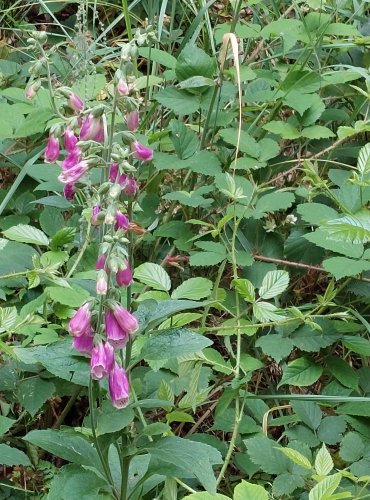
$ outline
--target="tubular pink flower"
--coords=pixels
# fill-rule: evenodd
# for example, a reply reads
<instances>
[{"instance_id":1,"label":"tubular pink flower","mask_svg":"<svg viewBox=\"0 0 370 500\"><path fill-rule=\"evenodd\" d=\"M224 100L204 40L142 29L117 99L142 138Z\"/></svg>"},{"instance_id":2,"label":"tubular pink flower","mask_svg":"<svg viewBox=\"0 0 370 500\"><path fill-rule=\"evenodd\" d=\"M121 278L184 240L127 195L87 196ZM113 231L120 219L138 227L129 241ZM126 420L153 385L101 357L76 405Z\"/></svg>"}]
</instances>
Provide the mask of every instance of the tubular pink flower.
<instances>
[{"instance_id":1,"label":"tubular pink flower","mask_svg":"<svg viewBox=\"0 0 370 500\"><path fill-rule=\"evenodd\" d=\"M90 367L91 371L91 375L94 380L99 380L107 376L112 369L114 364L114 352L113 348L110 344L106 342L107 343L100 343L93 348L91 355Z\"/></svg>"},{"instance_id":2,"label":"tubular pink flower","mask_svg":"<svg viewBox=\"0 0 370 500\"><path fill-rule=\"evenodd\" d=\"M80 140L82 141L93 140L97 140L96 137L103 132L103 140L104 138L104 134L103 123L101 118L96 118L90 113L85 119L80 130Z\"/></svg>"},{"instance_id":3,"label":"tubular pink flower","mask_svg":"<svg viewBox=\"0 0 370 500\"><path fill-rule=\"evenodd\" d=\"M144 162L152 161L153 157L153 149L150 148L145 146L137 141L135 141L131 143L131 150L133 154L134 157Z\"/></svg>"},{"instance_id":4,"label":"tubular pink flower","mask_svg":"<svg viewBox=\"0 0 370 500\"><path fill-rule=\"evenodd\" d=\"M117 271L116 275L116 279L117 285L121 287L126 287L133 283L133 278L132 271L127 261L126 264L126 268L122 270Z\"/></svg>"},{"instance_id":5,"label":"tubular pink flower","mask_svg":"<svg viewBox=\"0 0 370 500\"><path fill-rule=\"evenodd\" d=\"M101 222L98 220L98 216L101 211L101 206L99 205L97 205L93 207L92 217L91 215L90 221L92 225L98 225L103 222L102 220Z\"/></svg>"},{"instance_id":6,"label":"tubular pink flower","mask_svg":"<svg viewBox=\"0 0 370 500\"><path fill-rule=\"evenodd\" d=\"M70 108L71 108L75 111L78 112L82 111L84 107L84 103L81 98L77 95L73 93L71 93L71 94L68 101Z\"/></svg>"},{"instance_id":7,"label":"tubular pink flower","mask_svg":"<svg viewBox=\"0 0 370 500\"><path fill-rule=\"evenodd\" d=\"M119 183L122 188L122 192L128 196L132 196L136 194L137 188L137 184L135 180L131 177L124 174L122 174L119 178Z\"/></svg>"},{"instance_id":8,"label":"tubular pink flower","mask_svg":"<svg viewBox=\"0 0 370 500\"><path fill-rule=\"evenodd\" d=\"M139 114L137 109L126 114L126 121L128 130L134 132L138 129L139 123Z\"/></svg>"},{"instance_id":9,"label":"tubular pink flower","mask_svg":"<svg viewBox=\"0 0 370 500\"><path fill-rule=\"evenodd\" d=\"M74 166L67 170L62 171L58 178L63 184L73 183L77 181L88 171L89 167L88 163L84 160L82 160Z\"/></svg>"},{"instance_id":10,"label":"tubular pink flower","mask_svg":"<svg viewBox=\"0 0 370 500\"><path fill-rule=\"evenodd\" d=\"M109 374L109 391L113 406L119 409L126 407L129 402L129 383L126 371L116 363L115 363L113 368Z\"/></svg>"},{"instance_id":11,"label":"tubular pink flower","mask_svg":"<svg viewBox=\"0 0 370 500\"><path fill-rule=\"evenodd\" d=\"M112 183L116 182L119 171L119 164L117 163L111 163L109 169L109 178Z\"/></svg>"},{"instance_id":12,"label":"tubular pink flower","mask_svg":"<svg viewBox=\"0 0 370 500\"><path fill-rule=\"evenodd\" d=\"M63 170L68 170L75 166L79 162L81 157L81 153L79 149L76 147L75 149L68 154L66 158L62 161L61 166Z\"/></svg>"},{"instance_id":13,"label":"tubular pink flower","mask_svg":"<svg viewBox=\"0 0 370 500\"><path fill-rule=\"evenodd\" d=\"M72 154L75 153L76 149L79 150L76 147L78 140L74 133L71 129L67 128L66 129L64 134L64 138L65 148L68 154Z\"/></svg>"},{"instance_id":14,"label":"tubular pink flower","mask_svg":"<svg viewBox=\"0 0 370 500\"><path fill-rule=\"evenodd\" d=\"M94 136L93 140L100 143L103 143L104 141L105 136L104 135L104 129L102 125L101 127L98 131L96 135Z\"/></svg>"},{"instance_id":15,"label":"tubular pink flower","mask_svg":"<svg viewBox=\"0 0 370 500\"><path fill-rule=\"evenodd\" d=\"M116 221L115 226L115 230L122 229L127 230L129 226L129 220L127 216L121 212L119 211L117 211L115 215L115 219Z\"/></svg>"},{"instance_id":16,"label":"tubular pink flower","mask_svg":"<svg viewBox=\"0 0 370 500\"><path fill-rule=\"evenodd\" d=\"M75 186L73 183L69 183L65 185L64 190L64 194L65 198L69 201L71 201L74 199L75 191L76 193Z\"/></svg>"},{"instance_id":17,"label":"tubular pink flower","mask_svg":"<svg viewBox=\"0 0 370 500\"><path fill-rule=\"evenodd\" d=\"M129 334L131 334L137 331L139 327L137 319L126 309L119 304L117 302L112 309L115 318L119 325L123 330Z\"/></svg>"},{"instance_id":18,"label":"tubular pink flower","mask_svg":"<svg viewBox=\"0 0 370 500\"><path fill-rule=\"evenodd\" d=\"M98 275L96 286L96 291L97 295L106 295L106 294L108 290L108 284L107 275L105 271L103 270L99 270Z\"/></svg>"},{"instance_id":19,"label":"tubular pink flower","mask_svg":"<svg viewBox=\"0 0 370 500\"><path fill-rule=\"evenodd\" d=\"M32 100L36 95L36 91L33 85L30 85L26 90L25 95L27 99Z\"/></svg>"},{"instance_id":20,"label":"tubular pink flower","mask_svg":"<svg viewBox=\"0 0 370 500\"><path fill-rule=\"evenodd\" d=\"M106 334L108 342L112 345L115 350L124 348L129 340L129 335L126 331L122 330L120 326L116 320L113 313L109 310L107 310L105 316L105 326Z\"/></svg>"},{"instance_id":21,"label":"tubular pink flower","mask_svg":"<svg viewBox=\"0 0 370 500\"><path fill-rule=\"evenodd\" d=\"M75 337L73 339L73 347L78 351L84 354L91 354L92 351L94 346L93 343L93 339L92 332L91 330L84 332L81 336Z\"/></svg>"},{"instance_id":22,"label":"tubular pink flower","mask_svg":"<svg viewBox=\"0 0 370 500\"><path fill-rule=\"evenodd\" d=\"M58 159L60 152L59 139L53 135L50 135L45 150L44 157L44 161L48 163L53 163Z\"/></svg>"},{"instance_id":23,"label":"tubular pink flower","mask_svg":"<svg viewBox=\"0 0 370 500\"><path fill-rule=\"evenodd\" d=\"M91 315L90 308L88 302L78 309L74 315L71 319L69 323L69 331L72 336L78 337L91 331Z\"/></svg>"},{"instance_id":24,"label":"tubular pink flower","mask_svg":"<svg viewBox=\"0 0 370 500\"><path fill-rule=\"evenodd\" d=\"M96 263L96 270L100 270L102 269L107 270L106 261L106 257L104 254L100 254L102 255L99 255L97 260Z\"/></svg>"},{"instance_id":25,"label":"tubular pink flower","mask_svg":"<svg viewBox=\"0 0 370 500\"><path fill-rule=\"evenodd\" d=\"M117 85L117 91L120 96L125 96L129 95L129 89L128 85L126 81L122 79L120 79Z\"/></svg>"}]
</instances>

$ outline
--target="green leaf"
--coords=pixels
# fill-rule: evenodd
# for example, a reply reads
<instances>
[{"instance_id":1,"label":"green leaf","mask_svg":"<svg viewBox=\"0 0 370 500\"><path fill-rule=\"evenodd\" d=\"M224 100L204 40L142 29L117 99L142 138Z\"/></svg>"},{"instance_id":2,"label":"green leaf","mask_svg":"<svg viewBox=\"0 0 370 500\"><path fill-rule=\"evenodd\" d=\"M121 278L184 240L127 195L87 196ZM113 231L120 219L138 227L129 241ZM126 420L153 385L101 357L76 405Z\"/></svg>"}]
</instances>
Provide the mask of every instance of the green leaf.
<instances>
[{"instance_id":1,"label":"green leaf","mask_svg":"<svg viewBox=\"0 0 370 500\"><path fill-rule=\"evenodd\" d=\"M247 482L243 480L235 487L234 492L233 500L244 500L248 499L259 500L268 500L268 495L264 488L261 486Z\"/></svg>"},{"instance_id":2,"label":"green leaf","mask_svg":"<svg viewBox=\"0 0 370 500\"><path fill-rule=\"evenodd\" d=\"M256 343L256 347L260 347L265 354L271 357L278 363L283 359L289 356L294 347L291 339L278 334L270 334L259 338Z\"/></svg>"},{"instance_id":3,"label":"green leaf","mask_svg":"<svg viewBox=\"0 0 370 500\"><path fill-rule=\"evenodd\" d=\"M348 215L340 218L327 221L321 228L327 231L331 238L352 243L366 243L370 241L370 211L366 209L362 209L362 210L353 215Z\"/></svg>"},{"instance_id":4,"label":"green leaf","mask_svg":"<svg viewBox=\"0 0 370 500\"><path fill-rule=\"evenodd\" d=\"M323 348L327 347L335 343L341 336L333 327L330 323L331 322L323 320L325 321L318 321L319 327L321 325L322 331L315 330L311 325L307 324L300 327L290 336L294 345L300 349L307 352L319 352Z\"/></svg>"},{"instance_id":5,"label":"green leaf","mask_svg":"<svg viewBox=\"0 0 370 500\"><path fill-rule=\"evenodd\" d=\"M273 494L279 497L287 495L291 495L297 488L303 488L305 483L303 477L299 475L290 473L285 473L276 477L273 482L272 489Z\"/></svg>"},{"instance_id":6,"label":"green leaf","mask_svg":"<svg viewBox=\"0 0 370 500\"><path fill-rule=\"evenodd\" d=\"M365 271L370 270L370 262L363 260L354 260L344 257L333 257L323 261L323 265L324 269L330 273L338 280L344 277L349 276L355 276Z\"/></svg>"},{"instance_id":7,"label":"green leaf","mask_svg":"<svg viewBox=\"0 0 370 500\"><path fill-rule=\"evenodd\" d=\"M207 297L211 295L213 285L212 281L206 278L200 277L194 277L196 278L191 278L182 282L183 283L172 292L171 299L185 299L198 300Z\"/></svg>"},{"instance_id":8,"label":"green leaf","mask_svg":"<svg viewBox=\"0 0 370 500\"><path fill-rule=\"evenodd\" d=\"M15 132L14 135L15 138L19 138L32 136L32 135L44 132L48 121L53 118L53 111L49 109L38 108L37 110L31 112L22 122Z\"/></svg>"},{"instance_id":9,"label":"green leaf","mask_svg":"<svg viewBox=\"0 0 370 500\"><path fill-rule=\"evenodd\" d=\"M330 495L332 495L339 485L342 477L340 473L336 473L336 474L329 476L325 478L320 482L310 491L309 496L309 500L321 500L330 499Z\"/></svg>"},{"instance_id":10,"label":"green leaf","mask_svg":"<svg viewBox=\"0 0 370 500\"><path fill-rule=\"evenodd\" d=\"M93 500L103 500L104 496L100 492L102 488L106 487L106 482L91 470L87 470L74 464L68 464L59 469L57 473L53 474L50 484L50 488L47 495L47 500L70 500L74 499Z\"/></svg>"},{"instance_id":11,"label":"green leaf","mask_svg":"<svg viewBox=\"0 0 370 500\"><path fill-rule=\"evenodd\" d=\"M260 218L266 213L270 213L275 212L279 210L285 210L291 206L295 199L294 194L289 192L273 192L262 196L257 202L254 217L256 218Z\"/></svg>"},{"instance_id":12,"label":"green leaf","mask_svg":"<svg viewBox=\"0 0 370 500\"><path fill-rule=\"evenodd\" d=\"M45 293L47 293L51 300L55 302L75 308L79 307L84 304L90 295L86 290L82 288L77 285L73 285L69 288L58 286L49 286L45 288Z\"/></svg>"},{"instance_id":13,"label":"green leaf","mask_svg":"<svg viewBox=\"0 0 370 500\"><path fill-rule=\"evenodd\" d=\"M276 448L276 449L281 452L296 464L306 469L311 470L312 466L309 460L303 455L299 452L291 448L285 447Z\"/></svg>"},{"instance_id":14,"label":"green leaf","mask_svg":"<svg viewBox=\"0 0 370 500\"><path fill-rule=\"evenodd\" d=\"M4 236L5 236L10 240L25 243L35 244L41 246L46 246L49 244L49 240L47 236L40 230L32 226L23 224L19 224L3 232Z\"/></svg>"},{"instance_id":15,"label":"green leaf","mask_svg":"<svg viewBox=\"0 0 370 500\"><path fill-rule=\"evenodd\" d=\"M187 127L184 123L177 120L171 120L169 124L170 136L172 142L175 148L176 153L179 158L184 160L188 158L193 155L197 150L199 146L199 141L197 136L195 132Z\"/></svg>"},{"instance_id":16,"label":"green leaf","mask_svg":"<svg viewBox=\"0 0 370 500\"><path fill-rule=\"evenodd\" d=\"M289 284L289 274L287 271L280 270L276 271L269 271L265 276L259 289L259 294L261 298L266 299L272 298L277 296L281 294L287 288Z\"/></svg>"},{"instance_id":17,"label":"green leaf","mask_svg":"<svg viewBox=\"0 0 370 500\"><path fill-rule=\"evenodd\" d=\"M230 497L226 497L225 495L219 494L218 493L214 495L207 492L197 492L184 497L184 500L230 500Z\"/></svg>"},{"instance_id":18,"label":"green leaf","mask_svg":"<svg viewBox=\"0 0 370 500\"><path fill-rule=\"evenodd\" d=\"M173 422L185 422L194 423L194 418L190 415L189 414L182 411L174 411L166 415L166 419L169 424Z\"/></svg>"},{"instance_id":19,"label":"green leaf","mask_svg":"<svg viewBox=\"0 0 370 500\"><path fill-rule=\"evenodd\" d=\"M350 463L355 462L361 459L364 455L365 448L365 444L363 438L360 434L353 432L348 432L341 441L339 454L342 459L346 462Z\"/></svg>"},{"instance_id":20,"label":"green leaf","mask_svg":"<svg viewBox=\"0 0 370 500\"><path fill-rule=\"evenodd\" d=\"M38 411L47 400L50 399L55 391L55 385L49 380L44 380L38 377L23 380L19 385L18 393L19 401L31 416L34 417Z\"/></svg>"},{"instance_id":21,"label":"green leaf","mask_svg":"<svg viewBox=\"0 0 370 500\"><path fill-rule=\"evenodd\" d=\"M231 282L235 289L244 300L248 302L254 302L255 298L255 290L253 285L249 280L245 279L235 279Z\"/></svg>"},{"instance_id":22,"label":"green leaf","mask_svg":"<svg viewBox=\"0 0 370 500\"><path fill-rule=\"evenodd\" d=\"M102 435L119 431L123 429L129 425L133 420L135 415L133 409L129 407L121 409L117 409L113 407L110 401L104 401L101 407L98 411L97 416L97 426L96 430L98 435Z\"/></svg>"},{"instance_id":23,"label":"green leaf","mask_svg":"<svg viewBox=\"0 0 370 500\"><path fill-rule=\"evenodd\" d=\"M302 217L305 221L311 224L319 225L328 220L338 217L338 213L332 208L326 205L318 203L304 203L297 206L297 211Z\"/></svg>"},{"instance_id":24,"label":"green leaf","mask_svg":"<svg viewBox=\"0 0 370 500\"><path fill-rule=\"evenodd\" d=\"M322 441L327 444L332 445L339 443L343 438L343 434L346 429L346 422L343 416L328 416L323 419L320 424L317 430L317 437Z\"/></svg>"},{"instance_id":25,"label":"green leaf","mask_svg":"<svg viewBox=\"0 0 370 500\"><path fill-rule=\"evenodd\" d=\"M253 138L246 132L242 130L240 137L240 142L239 146L241 152L245 153L255 158L259 158L261 151L260 147L254 138ZM237 143L238 136L238 132L236 128L227 128L219 131L219 134L224 141L236 147Z\"/></svg>"},{"instance_id":26,"label":"green leaf","mask_svg":"<svg viewBox=\"0 0 370 500\"><path fill-rule=\"evenodd\" d=\"M212 465L218 464L222 463L222 457L219 451L208 445L178 437L172 436L163 438L158 441L147 448L150 455L157 460L166 464L172 464L184 471L185 478L189 473L197 478L205 489L211 493L216 493L216 480L212 469Z\"/></svg>"},{"instance_id":27,"label":"green leaf","mask_svg":"<svg viewBox=\"0 0 370 500\"><path fill-rule=\"evenodd\" d=\"M56 232L64 227L66 223L62 214L60 210L54 207L45 207L41 213L39 219L40 225L44 232L50 236L53 236Z\"/></svg>"},{"instance_id":28,"label":"green leaf","mask_svg":"<svg viewBox=\"0 0 370 500\"><path fill-rule=\"evenodd\" d=\"M302 132L302 136L307 138L310 139L320 139L334 137L335 135L329 128L322 126L318 125L314 125L309 127L304 128Z\"/></svg>"},{"instance_id":29,"label":"green leaf","mask_svg":"<svg viewBox=\"0 0 370 500\"><path fill-rule=\"evenodd\" d=\"M276 447L276 442L266 437L261 437L259 436L248 439L244 441L249 455L253 463L257 464L265 472L269 474L280 474L289 471L289 459L279 452L279 447Z\"/></svg>"},{"instance_id":30,"label":"green leaf","mask_svg":"<svg viewBox=\"0 0 370 500\"><path fill-rule=\"evenodd\" d=\"M323 443L321 448L316 455L315 464L314 463L316 473L320 476L325 476L329 474L333 468L334 464L329 452L328 451L324 443Z\"/></svg>"},{"instance_id":31,"label":"green leaf","mask_svg":"<svg viewBox=\"0 0 370 500\"><path fill-rule=\"evenodd\" d=\"M30 203L37 204L41 204L47 206L54 207L62 209L69 209L73 207L72 203L67 200L62 196L56 195L50 195L52 196L43 197L36 200ZM72 228L67 228L70 229Z\"/></svg>"},{"instance_id":32,"label":"green leaf","mask_svg":"<svg viewBox=\"0 0 370 500\"><path fill-rule=\"evenodd\" d=\"M4 307L0 309L0 332L6 332L10 330L16 321L17 319L17 310L15 306L11 306L13 307Z\"/></svg>"},{"instance_id":33,"label":"green leaf","mask_svg":"<svg viewBox=\"0 0 370 500\"><path fill-rule=\"evenodd\" d=\"M154 263L147 262L137 267L134 271L134 279L149 286L154 289L164 291L168 291L171 287L171 281L169 276L162 266Z\"/></svg>"},{"instance_id":34,"label":"green leaf","mask_svg":"<svg viewBox=\"0 0 370 500\"><path fill-rule=\"evenodd\" d=\"M169 68L174 69L176 65L177 61L175 57L169 53L165 51L152 47L139 47L139 55L147 59L158 63Z\"/></svg>"},{"instance_id":35,"label":"green leaf","mask_svg":"<svg viewBox=\"0 0 370 500\"><path fill-rule=\"evenodd\" d=\"M221 172L221 165L219 160L215 154L207 150L202 150L197 152L193 155L183 160L172 154L156 153L153 160L154 166L158 171L165 170L182 170L180 169L188 170L205 175L214 176Z\"/></svg>"},{"instance_id":36,"label":"green leaf","mask_svg":"<svg viewBox=\"0 0 370 500\"><path fill-rule=\"evenodd\" d=\"M287 122L281 121L270 121L269 123L265 124L262 128L274 134L279 135L284 139L296 139L302 136L301 135L297 128Z\"/></svg>"},{"instance_id":37,"label":"green leaf","mask_svg":"<svg viewBox=\"0 0 370 500\"><path fill-rule=\"evenodd\" d=\"M360 336L353 336L345 335L342 340L343 345L349 350L363 356L370 356L370 341Z\"/></svg>"},{"instance_id":38,"label":"green leaf","mask_svg":"<svg viewBox=\"0 0 370 500\"><path fill-rule=\"evenodd\" d=\"M158 92L155 96L155 98L159 103L168 108L176 114L183 116L188 115L194 113L198 111L200 107L200 100L198 96L191 94L185 90L178 89L173 87L167 87Z\"/></svg>"},{"instance_id":39,"label":"green leaf","mask_svg":"<svg viewBox=\"0 0 370 500\"><path fill-rule=\"evenodd\" d=\"M206 251L192 254L190 258L190 266L208 266L217 264L221 262L226 259L226 252L225 248L222 244L208 241L196 242L196 246Z\"/></svg>"},{"instance_id":40,"label":"green leaf","mask_svg":"<svg viewBox=\"0 0 370 500\"><path fill-rule=\"evenodd\" d=\"M301 358L297 358L287 365L283 371L283 375L278 387L287 384L301 387L304 386L308 386L313 384L319 379L321 375L323 370L321 366L317 364L308 358L303 357Z\"/></svg>"},{"instance_id":41,"label":"green leaf","mask_svg":"<svg viewBox=\"0 0 370 500\"><path fill-rule=\"evenodd\" d=\"M336 379L343 385L352 389L357 389L359 382L359 376L349 364L341 358L332 356L327 358L326 362L329 370Z\"/></svg>"},{"instance_id":42,"label":"green leaf","mask_svg":"<svg viewBox=\"0 0 370 500\"><path fill-rule=\"evenodd\" d=\"M363 246L361 242L356 244L344 241L342 241L330 238L327 232L320 228L315 230L315 232L303 235L303 239L304 238L318 246L331 251L337 253L343 254L349 257L358 258L362 256L363 252Z\"/></svg>"},{"instance_id":43,"label":"green leaf","mask_svg":"<svg viewBox=\"0 0 370 500\"><path fill-rule=\"evenodd\" d=\"M0 451L1 463L7 466L20 465L31 466L31 463L27 455L23 452L15 448L13 448L5 444L0 444Z\"/></svg>"},{"instance_id":44,"label":"green leaf","mask_svg":"<svg viewBox=\"0 0 370 500\"><path fill-rule=\"evenodd\" d=\"M90 466L96 468L100 462L98 455L95 449L87 439L80 433L69 430L52 430L34 430L28 433L23 439L28 442L58 457L76 464Z\"/></svg>"},{"instance_id":45,"label":"green leaf","mask_svg":"<svg viewBox=\"0 0 370 500\"><path fill-rule=\"evenodd\" d=\"M176 329L163 330L151 335L143 347L141 354L142 357L148 360L156 360L169 359L195 353L205 348L210 346L213 342L207 338L188 329L180 328L174 328Z\"/></svg>"},{"instance_id":46,"label":"green leaf","mask_svg":"<svg viewBox=\"0 0 370 500\"><path fill-rule=\"evenodd\" d=\"M253 314L257 320L263 323L273 321L279 321L284 319L284 316L277 313L276 311L280 311L277 307L270 303L264 301L260 301L253 304Z\"/></svg>"},{"instance_id":47,"label":"green leaf","mask_svg":"<svg viewBox=\"0 0 370 500\"><path fill-rule=\"evenodd\" d=\"M212 192L213 188L209 186L203 186L193 191L176 191L163 195L163 197L161 198L177 201L182 204L188 206L195 208L200 207L209 207L214 202L213 198L206 198L202 195Z\"/></svg>"},{"instance_id":48,"label":"green leaf","mask_svg":"<svg viewBox=\"0 0 370 500\"><path fill-rule=\"evenodd\" d=\"M177 78L180 80L185 80L194 76L202 76L208 78L212 78L216 69L215 59L199 48L192 43L188 43L183 49L177 58L176 68L175 69Z\"/></svg>"},{"instance_id":49,"label":"green leaf","mask_svg":"<svg viewBox=\"0 0 370 500\"><path fill-rule=\"evenodd\" d=\"M304 422L311 430L316 430L319 426L322 418L322 414L319 405L316 403L308 401L293 401L292 404L293 409L303 423Z\"/></svg>"},{"instance_id":50,"label":"green leaf","mask_svg":"<svg viewBox=\"0 0 370 500\"><path fill-rule=\"evenodd\" d=\"M204 77L202 76L194 76L182 81L179 83L179 87L183 89L196 89L200 92L204 92L209 89L207 88L215 86L215 82L213 79Z\"/></svg>"},{"instance_id":51,"label":"green leaf","mask_svg":"<svg viewBox=\"0 0 370 500\"><path fill-rule=\"evenodd\" d=\"M6 433L17 421L13 419L4 416L0 416L0 436Z\"/></svg>"}]
</instances>

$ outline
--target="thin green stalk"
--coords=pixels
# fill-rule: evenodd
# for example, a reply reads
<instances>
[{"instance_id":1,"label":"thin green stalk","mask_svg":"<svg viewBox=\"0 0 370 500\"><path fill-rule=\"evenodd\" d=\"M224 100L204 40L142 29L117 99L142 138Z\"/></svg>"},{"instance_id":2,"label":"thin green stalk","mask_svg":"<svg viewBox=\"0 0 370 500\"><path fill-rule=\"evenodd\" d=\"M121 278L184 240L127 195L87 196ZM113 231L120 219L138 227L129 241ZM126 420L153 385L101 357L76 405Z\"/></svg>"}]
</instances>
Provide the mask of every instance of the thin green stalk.
<instances>
[{"instance_id":1,"label":"thin green stalk","mask_svg":"<svg viewBox=\"0 0 370 500\"><path fill-rule=\"evenodd\" d=\"M124 15L128 40L131 41L133 37L132 34L131 24L130 15L128 4L127 0L122 0L122 7Z\"/></svg>"}]
</instances>

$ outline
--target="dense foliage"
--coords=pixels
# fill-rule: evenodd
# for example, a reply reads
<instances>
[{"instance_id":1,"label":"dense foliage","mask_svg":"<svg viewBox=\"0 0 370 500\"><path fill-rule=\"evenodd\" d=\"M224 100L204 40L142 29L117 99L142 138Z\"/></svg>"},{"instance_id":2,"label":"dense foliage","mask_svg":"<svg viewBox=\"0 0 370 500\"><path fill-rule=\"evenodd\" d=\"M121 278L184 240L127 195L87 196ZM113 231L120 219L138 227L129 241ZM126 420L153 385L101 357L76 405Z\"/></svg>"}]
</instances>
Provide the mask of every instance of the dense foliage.
<instances>
[{"instance_id":1,"label":"dense foliage","mask_svg":"<svg viewBox=\"0 0 370 500\"><path fill-rule=\"evenodd\" d=\"M94 499L235 500L368 498L370 494L370 328L368 314L370 294L370 183L369 102L370 94L368 1L348 0L194 2L186 1L22 2L18 0L0 5L0 159L1 163L0 240L0 498L61 500Z\"/></svg>"}]
</instances>

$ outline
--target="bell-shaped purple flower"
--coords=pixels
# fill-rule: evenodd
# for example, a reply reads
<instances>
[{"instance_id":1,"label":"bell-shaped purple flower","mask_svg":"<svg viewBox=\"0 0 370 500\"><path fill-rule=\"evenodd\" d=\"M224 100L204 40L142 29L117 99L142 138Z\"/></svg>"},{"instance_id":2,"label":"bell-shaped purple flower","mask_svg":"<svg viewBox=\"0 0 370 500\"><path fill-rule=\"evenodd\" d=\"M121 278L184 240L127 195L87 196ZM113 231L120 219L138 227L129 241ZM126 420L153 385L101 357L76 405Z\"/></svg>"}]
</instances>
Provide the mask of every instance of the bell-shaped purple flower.
<instances>
[{"instance_id":1,"label":"bell-shaped purple flower","mask_svg":"<svg viewBox=\"0 0 370 500\"><path fill-rule=\"evenodd\" d=\"M109 391L113 406L117 408L117 409L121 409L127 406L129 402L129 383L126 371L115 362L113 369L109 372Z\"/></svg>"},{"instance_id":2,"label":"bell-shaped purple flower","mask_svg":"<svg viewBox=\"0 0 370 500\"><path fill-rule=\"evenodd\" d=\"M102 132L104 140L104 132L103 123L101 117L96 118L90 113L85 119L80 130L80 141L94 140L98 140L95 138L98 136L100 137Z\"/></svg>"},{"instance_id":3,"label":"bell-shaped purple flower","mask_svg":"<svg viewBox=\"0 0 370 500\"><path fill-rule=\"evenodd\" d=\"M100 270L102 269L107 270L106 260L107 260L105 255L104 254L100 254L102 255L99 255L97 260L96 263L96 270Z\"/></svg>"},{"instance_id":4,"label":"bell-shaped purple flower","mask_svg":"<svg viewBox=\"0 0 370 500\"><path fill-rule=\"evenodd\" d=\"M74 183L67 183L64 188L63 192L65 197L68 201L72 201L74 198L75 193L76 191Z\"/></svg>"},{"instance_id":5,"label":"bell-shaped purple flower","mask_svg":"<svg viewBox=\"0 0 370 500\"><path fill-rule=\"evenodd\" d=\"M119 229L127 230L129 226L129 220L127 216L118 210L117 211L115 215L115 221L116 221L115 225L115 229L116 231Z\"/></svg>"},{"instance_id":6,"label":"bell-shaped purple flower","mask_svg":"<svg viewBox=\"0 0 370 500\"><path fill-rule=\"evenodd\" d=\"M123 330L129 334L131 334L137 331L139 327L138 322L134 315L129 312L129 311L116 302L112 309L115 318L119 325Z\"/></svg>"},{"instance_id":7,"label":"bell-shaped purple flower","mask_svg":"<svg viewBox=\"0 0 370 500\"><path fill-rule=\"evenodd\" d=\"M96 291L97 295L106 295L108 290L108 282L107 275L104 269L100 269L98 273L97 281L96 286Z\"/></svg>"},{"instance_id":8,"label":"bell-shaped purple flower","mask_svg":"<svg viewBox=\"0 0 370 500\"><path fill-rule=\"evenodd\" d=\"M50 135L45 150L44 157L44 161L48 163L53 163L58 159L60 152L60 150L59 139L53 135Z\"/></svg>"},{"instance_id":9,"label":"bell-shaped purple flower","mask_svg":"<svg viewBox=\"0 0 370 500\"><path fill-rule=\"evenodd\" d=\"M78 163L69 169L67 170L63 170L58 177L59 181L65 184L77 182L88 170L89 168L87 161L83 160Z\"/></svg>"},{"instance_id":10,"label":"bell-shaped purple flower","mask_svg":"<svg viewBox=\"0 0 370 500\"><path fill-rule=\"evenodd\" d=\"M131 143L131 150L133 154L134 157L144 162L152 161L153 157L153 149L150 148L145 146L139 142L135 141Z\"/></svg>"},{"instance_id":11,"label":"bell-shaped purple flower","mask_svg":"<svg viewBox=\"0 0 370 500\"><path fill-rule=\"evenodd\" d=\"M77 95L73 93L71 93L69 97L68 103L70 107L71 108L78 113L83 110L84 106L84 103L81 98Z\"/></svg>"},{"instance_id":12,"label":"bell-shaped purple flower","mask_svg":"<svg viewBox=\"0 0 370 500\"><path fill-rule=\"evenodd\" d=\"M129 262L125 262L126 267L122 270L117 271L116 276L116 281L118 286L122 287L126 287L132 284L133 280L132 270L131 269L128 263Z\"/></svg>"},{"instance_id":13,"label":"bell-shaped purple flower","mask_svg":"<svg viewBox=\"0 0 370 500\"><path fill-rule=\"evenodd\" d=\"M134 110L126 114L126 121L128 130L134 132L138 129L139 123L139 115L138 110Z\"/></svg>"},{"instance_id":14,"label":"bell-shaped purple flower","mask_svg":"<svg viewBox=\"0 0 370 500\"><path fill-rule=\"evenodd\" d=\"M78 140L74 133L70 128L66 128L64 135L64 140L65 148L68 154L75 153L76 153L76 145L78 141Z\"/></svg>"},{"instance_id":15,"label":"bell-shaped purple flower","mask_svg":"<svg viewBox=\"0 0 370 500\"><path fill-rule=\"evenodd\" d=\"M111 163L109 169L109 179L112 183L116 182L119 171L119 164L117 163Z\"/></svg>"},{"instance_id":16,"label":"bell-shaped purple flower","mask_svg":"<svg viewBox=\"0 0 370 500\"><path fill-rule=\"evenodd\" d=\"M122 79L120 79L117 85L117 91L120 96L125 96L129 95L129 89L128 85L126 81Z\"/></svg>"},{"instance_id":17,"label":"bell-shaped purple flower","mask_svg":"<svg viewBox=\"0 0 370 500\"><path fill-rule=\"evenodd\" d=\"M78 309L74 315L71 319L69 323L69 331L72 336L78 337L82 335L91 330L91 316L90 307L88 303L86 303Z\"/></svg>"},{"instance_id":18,"label":"bell-shaped purple flower","mask_svg":"<svg viewBox=\"0 0 370 500\"><path fill-rule=\"evenodd\" d=\"M62 161L61 166L63 170L68 170L75 166L79 162L81 158L81 154L80 150L76 147L66 156L66 158Z\"/></svg>"},{"instance_id":19,"label":"bell-shaped purple flower","mask_svg":"<svg viewBox=\"0 0 370 500\"><path fill-rule=\"evenodd\" d=\"M91 355L90 367L92 379L99 380L107 376L113 368L114 364L114 349L110 344L106 342L107 343L100 343L93 348Z\"/></svg>"},{"instance_id":20,"label":"bell-shaped purple flower","mask_svg":"<svg viewBox=\"0 0 370 500\"><path fill-rule=\"evenodd\" d=\"M92 351L94 346L93 342L93 338L92 331L87 331L80 336L76 337L73 338L73 347L78 351L84 354L91 354Z\"/></svg>"},{"instance_id":21,"label":"bell-shaped purple flower","mask_svg":"<svg viewBox=\"0 0 370 500\"><path fill-rule=\"evenodd\" d=\"M122 174L119 178L119 183L122 188L122 192L128 196L132 196L136 194L137 189L137 185L136 180L131 177L126 175L127 174Z\"/></svg>"},{"instance_id":22,"label":"bell-shaped purple flower","mask_svg":"<svg viewBox=\"0 0 370 500\"><path fill-rule=\"evenodd\" d=\"M105 326L107 341L112 345L115 350L124 348L129 340L129 334L121 328L116 319L112 311L107 310L105 314Z\"/></svg>"}]
</instances>

